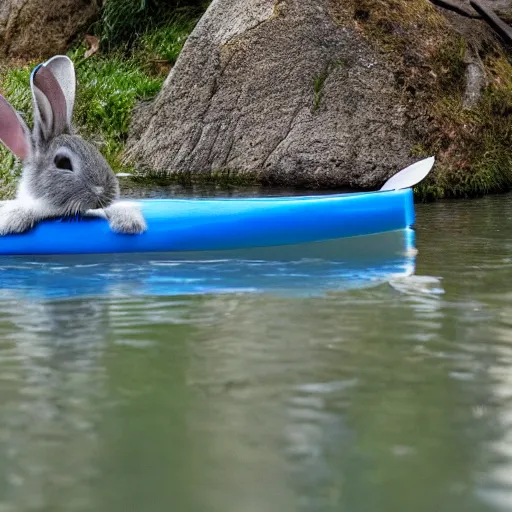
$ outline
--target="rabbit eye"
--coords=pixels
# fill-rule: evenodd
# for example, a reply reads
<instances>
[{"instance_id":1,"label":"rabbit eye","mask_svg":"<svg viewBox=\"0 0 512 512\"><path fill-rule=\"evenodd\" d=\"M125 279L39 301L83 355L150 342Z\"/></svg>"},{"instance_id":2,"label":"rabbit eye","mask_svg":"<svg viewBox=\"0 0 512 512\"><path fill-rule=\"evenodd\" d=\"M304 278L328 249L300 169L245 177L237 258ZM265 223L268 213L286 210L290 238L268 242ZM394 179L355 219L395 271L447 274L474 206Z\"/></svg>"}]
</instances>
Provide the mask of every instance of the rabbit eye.
<instances>
[{"instance_id":1,"label":"rabbit eye","mask_svg":"<svg viewBox=\"0 0 512 512\"><path fill-rule=\"evenodd\" d=\"M59 169L67 170L72 171L73 169L70 158L64 155L56 155L54 160L55 166Z\"/></svg>"}]
</instances>

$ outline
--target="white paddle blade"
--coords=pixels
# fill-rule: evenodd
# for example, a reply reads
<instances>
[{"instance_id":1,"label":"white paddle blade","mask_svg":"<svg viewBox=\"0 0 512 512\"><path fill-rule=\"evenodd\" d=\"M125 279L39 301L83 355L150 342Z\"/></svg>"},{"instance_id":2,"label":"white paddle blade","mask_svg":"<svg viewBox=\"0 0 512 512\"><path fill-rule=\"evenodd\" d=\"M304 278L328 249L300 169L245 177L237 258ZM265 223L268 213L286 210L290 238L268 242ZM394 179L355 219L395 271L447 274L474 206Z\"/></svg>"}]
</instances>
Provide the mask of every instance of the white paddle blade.
<instances>
[{"instance_id":1,"label":"white paddle blade","mask_svg":"<svg viewBox=\"0 0 512 512\"><path fill-rule=\"evenodd\" d=\"M391 190L410 188L422 181L430 172L435 162L435 157L430 157L415 163L400 171L389 179L381 188L380 191Z\"/></svg>"}]
</instances>

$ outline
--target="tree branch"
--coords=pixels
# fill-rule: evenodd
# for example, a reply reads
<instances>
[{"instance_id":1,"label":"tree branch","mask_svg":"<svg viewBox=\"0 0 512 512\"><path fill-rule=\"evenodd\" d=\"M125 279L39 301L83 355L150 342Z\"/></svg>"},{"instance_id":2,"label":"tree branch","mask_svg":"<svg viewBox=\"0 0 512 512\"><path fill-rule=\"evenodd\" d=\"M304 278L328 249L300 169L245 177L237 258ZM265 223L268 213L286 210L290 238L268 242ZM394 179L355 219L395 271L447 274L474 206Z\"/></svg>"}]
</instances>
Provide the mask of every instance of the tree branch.
<instances>
[{"instance_id":1,"label":"tree branch","mask_svg":"<svg viewBox=\"0 0 512 512\"><path fill-rule=\"evenodd\" d=\"M491 27L494 31L498 34L508 43L512 43L512 27L507 24L502 20L490 9L484 6L480 0L470 0L470 3L472 6L482 17Z\"/></svg>"},{"instance_id":2,"label":"tree branch","mask_svg":"<svg viewBox=\"0 0 512 512\"><path fill-rule=\"evenodd\" d=\"M481 16L472 10L462 5L456 1L452 0L429 0L434 4L445 9L455 12L460 15L471 18L476 19L482 18Z\"/></svg>"}]
</instances>

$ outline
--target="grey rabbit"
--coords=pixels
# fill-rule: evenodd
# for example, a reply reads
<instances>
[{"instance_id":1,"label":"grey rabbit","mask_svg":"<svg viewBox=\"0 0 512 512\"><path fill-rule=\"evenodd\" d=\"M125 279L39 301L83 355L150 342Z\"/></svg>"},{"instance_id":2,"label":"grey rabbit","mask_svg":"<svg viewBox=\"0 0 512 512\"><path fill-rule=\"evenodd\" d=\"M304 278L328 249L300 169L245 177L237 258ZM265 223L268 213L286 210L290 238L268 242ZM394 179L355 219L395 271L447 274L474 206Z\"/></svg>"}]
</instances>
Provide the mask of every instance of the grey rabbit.
<instances>
[{"instance_id":1,"label":"grey rabbit","mask_svg":"<svg viewBox=\"0 0 512 512\"><path fill-rule=\"evenodd\" d=\"M119 233L135 234L144 232L147 228L144 217L136 204L119 201L119 186L117 178L105 159L97 149L74 132L71 122L75 97L76 80L73 63L68 57L59 55L34 68L30 80L33 103L34 125L32 133L13 107L0 94L0 140L23 162L22 173L15 200L0 202L0 235L22 233L30 229L38 222L44 219L76 215L97 216L107 219L112 230Z\"/></svg>"}]
</instances>

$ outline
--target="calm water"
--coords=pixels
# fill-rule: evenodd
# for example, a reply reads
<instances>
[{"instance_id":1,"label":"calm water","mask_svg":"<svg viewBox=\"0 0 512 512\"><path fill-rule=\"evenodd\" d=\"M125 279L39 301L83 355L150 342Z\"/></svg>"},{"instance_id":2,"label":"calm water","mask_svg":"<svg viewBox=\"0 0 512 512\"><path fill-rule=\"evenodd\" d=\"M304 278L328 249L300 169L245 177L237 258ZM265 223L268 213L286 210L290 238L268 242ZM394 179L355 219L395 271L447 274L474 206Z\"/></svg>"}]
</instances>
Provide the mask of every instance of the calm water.
<instances>
[{"instance_id":1,"label":"calm water","mask_svg":"<svg viewBox=\"0 0 512 512\"><path fill-rule=\"evenodd\" d=\"M0 285L0 511L103 512L133 511L240 512L336 511L357 512L464 512L512 510L512 196L418 206L416 271L407 278L408 259L369 258L367 275L361 268L308 261L201 264L153 260L151 271L136 262L49 262L3 261Z\"/></svg>"}]
</instances>

